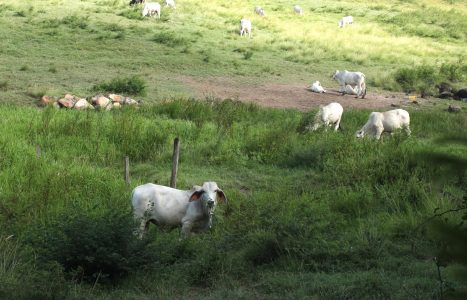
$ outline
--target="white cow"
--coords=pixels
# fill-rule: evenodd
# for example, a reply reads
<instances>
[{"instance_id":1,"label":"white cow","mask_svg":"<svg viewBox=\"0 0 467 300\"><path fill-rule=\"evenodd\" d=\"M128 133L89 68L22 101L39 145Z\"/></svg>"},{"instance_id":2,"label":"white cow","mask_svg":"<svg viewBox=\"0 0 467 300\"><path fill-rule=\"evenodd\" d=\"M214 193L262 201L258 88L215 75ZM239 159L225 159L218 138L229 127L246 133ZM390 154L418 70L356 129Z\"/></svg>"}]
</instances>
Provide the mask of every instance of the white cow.
<instances>
[{"instance_id":1,"label":"white cow","mask_svg":"<svg viewBox=\"0 0 467 300\"><path fill-rule=\"evenodd\" d=\"M242 36L246 33L248 33L249 38L251 35L252 25L250 20L248 19L242 19L240 22L240 35Z\"/></svg>"},{"instance_id":2,"label":"white cow","mask_svg":"<svg viewBox=\"0 0 467 300\"><path fill-rule=\"evenodd\" d=\"M336 70L332 77L335 80L339 83L340 87L340 91L344 94L346 89L346 85L356 86L357 92L357 97L361 96L362 100L366 94L366 90L365 75L360 72L350 72L346 70L342 71Z\"/></svg>"},{"instance_id":3,"label":"white cow","mask_svg":"<svg viewBox=\"0 0 467 300\"><path fill-rule=\"evenodd\" d=\"M355 85L355 87L350 86L352 85L347 84L344 89L343 93L353 95L358 95L358 89Z\"/></svg>"},{"instance_id":4,"label":"white cow","mask_svg":"<svg viewBox=\"0 0 467 300\"><path fill-rule=\"evenodd\" d=\"M302 15L303 13L303 9L298 5L294 5L293 9L295 13L298 13L296 14Z\"/></svg>"},{"instance_id":5,"label":"white cow","mask_svg":"<svg viewBox=\"0 0 467 300\"><path fill-rule=\"evenodd\" d=\"M379 140L383 132L387 132L393 134L395 130L400 129L404 129L408 136L411 132L409 127L410 123L410 117L408 112L402 109L397 109L384 112L374 112L370 113L369 118L367 122L361 129L356 132L356 138L362 138L366 135L369 135Z\"/></svg>"},{"instance_id":6,"label":"white cow","mask_svg":"<svg viewBox=\"0 0 467 300\"><path fill-rule=\"evenodd\" d=\"M310 88L311 90L312 91L318 93L325 93L326 91L321 85L319 81L317 81L313 83Z\"/></svg>"},{"instance_id":7,"label":"white cow","mask_svg":"<svg viewBox=\"0 0 467 300\"><path fill-rule=\"evenodd\" d=\"M341 28L345 26L346 25L354 24L353 23L353 17L351 16L345 16L338 22L338 26Z\"/></svg>"},{"instance_id":8,"label":"white cow","mask_svg":"<svg viewBox=\"0 0 467 300\"><path fill-rule=\"evenodd\" d=\"M256 6L254 10L256 14L260 15L261 16L265 16L265 12L263 8L259 6Z\"/></svg>"},{"instance_id":9,"label":"white cow","mask_svg":"<svg viewBox=\"0 0 467 300\"><path fill-rule=\"evenodd\" d=\"M337 131L340 125L341 120L343 112L343 108L338 102L334 102L324 106L320 105L319 110L316 115L314 124L311 130L314 131L320 127L324 125L326 130L328 126L335 125L334 130Z\"/></svg>"},{"instance_id":10,"label":"white cow","mask_svg":"<svg viewBox=\"0 0 467 300\"><path fill-rule=\"evenodd\" d=\"M168 6L174 9L176 9L175 1L173 0L165 0L166 6Z\"/></svg>"},{"instance_id":11,"label":"white cow","mask_svg":"<svg viewBox=\"0 0 467 300\"><path fill-rule=\"evenodd\" d=\"M204 182L202 186L195 186L190 190L180 190L165 186L149 183L136 187L132 193L132 205L135 219L140 221L139 235L141 239L147 230L150 222L160 226L174 227L182 224L181 237L185 238L189 236L191 232L196 232L208 230L212 224L212 219L218 200L227 201L223 191L219 188L215 182Z\"/></svg>"},{"instance_id":12,"label":"white cow","mask_svg":"<svg viewBox=\"0 0 467 300\"><path fill-rule=\"evenodd\" d=\"M157 2L146 2L144 5L142 12L142 17L146 16L157 15L159 19L160 18L161 10L161 5Z\"/></svg>"}]
</instances>

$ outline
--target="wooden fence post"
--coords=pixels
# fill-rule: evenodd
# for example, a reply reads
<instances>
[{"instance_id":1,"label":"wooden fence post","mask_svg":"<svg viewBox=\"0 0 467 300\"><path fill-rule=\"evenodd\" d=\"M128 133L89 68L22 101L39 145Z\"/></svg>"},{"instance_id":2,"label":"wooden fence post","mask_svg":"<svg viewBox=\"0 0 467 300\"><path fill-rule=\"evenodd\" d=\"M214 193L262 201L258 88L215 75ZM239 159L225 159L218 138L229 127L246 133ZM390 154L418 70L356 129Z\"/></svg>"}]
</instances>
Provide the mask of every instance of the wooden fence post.
<instances>
[{"instance_id":1,"label":"wooden fence post","mask_svg":"<svg viewBox=\"0 0 467 300\"><path fill-rule=\"evenodd\" d=\"M180 141L178 137L177 136L174 140L173 158L172 173L170 182L170 186L173 188L176 188L176 182L178 167L179 154L180 146Z\"/></svg>"},{"instance_id":2,"label":"wooden fence post","mask_svg":"<svg viewBox=\"0 0 467 300\"><path fill-rule=\"evenodd\" d=\"M128 186L130 183L129 166L129 157L127 156L125 156L124 161L124 176L125 182Z\"/></svg>"}]
</instances>

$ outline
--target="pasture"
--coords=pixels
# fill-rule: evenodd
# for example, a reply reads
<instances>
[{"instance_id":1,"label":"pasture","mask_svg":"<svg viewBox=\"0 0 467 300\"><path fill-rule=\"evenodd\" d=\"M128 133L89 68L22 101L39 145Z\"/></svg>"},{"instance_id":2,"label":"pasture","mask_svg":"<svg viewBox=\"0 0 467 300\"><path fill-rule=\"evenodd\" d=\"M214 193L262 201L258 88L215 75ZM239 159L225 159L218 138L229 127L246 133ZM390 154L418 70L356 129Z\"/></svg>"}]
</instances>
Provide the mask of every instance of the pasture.
<instances>
[{"instance_id":1,"label":"pasture","mask_svg":"<svg viewBox=\"0 0 467 300\"><path fill-rule=\"evenodd\" d=\"M464 1L425 0L421 1L325 1L307 1L301 4L304 14L298 17L292 10L294 2L282 0L262 5L268 14L265 18L253 13L256 1L224 1L216 0L205 2L182 0L175 11L162 5L161 19L141 17L141 6L130 7L127 0L114 0L64 1L60 0L4 0L0 5L0 37L2 41L0 60L0 83L3 101L27 104L35 103L42 94L61 95L69 93L90 97L94 85L117 78L139 76L148 83L147 95L142 98L147 102L156 102L164 98L199 95L197 81L207 84L207 94L218 85L253 87L268 83L294 83L307 86L317 79L326 87L338 87L331 77L335 69L345 69L363 72L367 77L370 91L383 89L402 90L393 77L398 70L410 67L424 70L421 83L417 78L402 76L400 82L418 90L425 80L434 85L436 80L450 80L457 87L465 86L467 66L465 62L466 48L467 9ZM239 35L239 21L243 17L251 19L253 26L251 39ZM343 15L354 15L354 25L339 28L337 23Z\"/></svg>"},{"instance_id":2,"label":"pasture","mask_svg":"<svg viewBox=\"0 0 467 300\"><path fill-rule=\"evenodd\" d=\"M374 91L424 90L426 82L448 81L455 87L465 86L466 4L462 1L307 1L300 4L304 15L297 16L292 9L294 3L282 0L264 4L266 18L254 14L255 1L177 1L177 10L162 6L161 19L141 17L141 6L130 7L124 0L27 0L21 1L5 0L0 3L0 279L0 299L438 299L466 295L464 224L466 204L467 180L466 103L436 100L429 105L408 104L403 107L410 113L410 136L398 131L394 136L384 135L380 141L355 138L355 132L367 121L370 110L344 107L340 131L326 130L308 131L318 107L305 112L294 109L274 109L232 99L198 98L191 82L200 78L253 87L266 83L295 84L319 79L324 86L338 86L330 77L335 69L357 69L368 75L367 87ZM208 180L216 181L229 200L229 205L218 205L210 232L179 241L180 228L170 230L151 226L145 239L136 240L130 202L132 188L147 182L169 185L174 137L182 140L177 187L184 190ZM43 94L59 96L69 92L83 97L121 87L144 104L110 111L37 108L37 101ZM239 21L243 16L253 20L252 38L239 35ZM130 157L130 184L124 183L123 157ZM337 23L343 15L354 15L354 24L339 28ZM452 114L445 110L448 103L459 105L462 111Z\"/></svg>"}]
</instances>

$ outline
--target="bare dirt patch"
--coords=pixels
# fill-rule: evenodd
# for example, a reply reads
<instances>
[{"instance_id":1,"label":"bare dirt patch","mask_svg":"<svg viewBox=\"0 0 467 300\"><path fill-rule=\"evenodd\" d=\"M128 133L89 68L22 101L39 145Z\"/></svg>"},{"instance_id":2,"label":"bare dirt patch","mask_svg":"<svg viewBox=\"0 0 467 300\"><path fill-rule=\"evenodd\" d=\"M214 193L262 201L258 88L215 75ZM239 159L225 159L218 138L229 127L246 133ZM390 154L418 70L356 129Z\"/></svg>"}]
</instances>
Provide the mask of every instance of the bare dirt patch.
<instances>
[{"instance_id":1,"label":"bare dirt patch","mask_svg":"<svg viewBox=\"0 0 467 300\"><path fill-rule=\"evenodd\" d=\"M251 84L246 78L244 82L241 80L222 77L198 78L185 76L187 77L177 78L180 81L192 91L194 97L200 98L211 97L225 99L229 98L247 102L253 102L266 107L297 109L303 111L310 110L321 104L327 104L331 102L339 102L344 108L369 109L379 109L405 105L408 101L403 93L397 93L389 92L379 93L368 91L365 99L357 99L352 95L341 95L336 88L327 89L327 93L320 94L312 92L302 83L271 83Z\"/></svg>"}]
</instances>

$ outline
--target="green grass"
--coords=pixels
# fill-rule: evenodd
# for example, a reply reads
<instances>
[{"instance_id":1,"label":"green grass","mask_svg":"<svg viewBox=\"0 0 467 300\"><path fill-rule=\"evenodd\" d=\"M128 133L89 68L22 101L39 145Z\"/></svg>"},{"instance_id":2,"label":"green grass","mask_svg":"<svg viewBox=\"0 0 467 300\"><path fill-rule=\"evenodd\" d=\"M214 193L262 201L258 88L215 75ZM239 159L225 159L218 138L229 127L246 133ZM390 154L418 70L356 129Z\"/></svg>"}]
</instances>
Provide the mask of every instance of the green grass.
<instances>
[{"instance_id":1,"label":"green grass","mask_svg":"<svg viewBox=\"0 0 467 300\"><path fill-rule=\"evenodd\" d=\"M430 258L436 255L436 244L420 224L435 212L458 206L465 194L465 169L441 186L435 184L441 173L440 168L424 159L424 152L445 153L460 159L466 156L465 145L452 143L438 144L435 140L449 132L462 132L465 122L465 113L454 114L431 110L410 110L413 135L385 136L382 141L354 139L353 133L366 121L368 111L345 111L342 132L302 132L301 127L308 115L292 110L267 109L234 101L201 101L178 99L157 104L108 112L90 111L85 112L0 105L0 225L0 255L6 264L0 266L0 280L10 288L2 290L2 298L74 298L90 297L98 299L171 298L260 298L287 299L316 298L426 298L439 296L437 268ZM133 227L130 204L131 188L149 181L167 185L170 177L172 143L175 136L180 137L181 145L178 185L182 189L214 179L230 199L230 208L220 205L212 232L179 242L179 230L163 231L151 226L147 240L139 242L130 234ZM130 157L131 185L126 187L123 177L123 158L126 154ZM451 286L461 290L466 287L448 276L450 268L442 268L442 277ZM460 214L449 214L448 219L456 223ZM41 146L41 158L36 157L36 145Z\"/></svg>"},{"instance_id":2,"label":"green grass","mask_svg":"<svg viewBox=\"0 0 467 300\"><path fill-rule=\"evenodd\" d=\"M283 0L264 5L268 17L263 18L253 14L254 1L211 1L204 3L188 0L180 4L179 9L173 10L163 7L161 19L141 18L139 6L131 7L124 1L21 1L5 0L0 7L0 37L4 42L0 58L0 82L9 85L1 101L29 104L38 99L27 91L38 89L53 95L60 95L69 92L83 96L90 96L94 84L124 77L138 76L148 82L147 95L141 98L152 103L173 95L191 96L193 92L184 82L182 76L208 77L215 76L229 76L233 81L244 82L246 77L252 84L267 82L308 82L313 78L319 78L323 85L335 86L329 75L336 69L358 70L366 73L371 87L401 89L393 80L393 73L402 67L427 66L438 69L444 64L465 65L466 23L467 9L464 2L427 1L388 3L384 1L370 2L328 1L324 4L314 1L303 4L304 16L298 17L292 13L292 2ZM238 33L238 22L243 17L251 18L253 23L253 39L241 38ZM338 29L337 22L345 13L355 16L355 25ZM456 86L466 85L464 77Z\"/></svg>"},{"instance_id":3,"label":"green grass","mask_svg":"<svg viewBox=\"0 0 467 300\"><path fill-rule=\"evenodd\" d=\"M174 11L163 7L161 20L141 17L140 8L122 0L63 1L59 0L18 1L6 0L0 4L0 102L0 299L310 299L440 298L439 278L433 258L443 250L443 232L430 230L431 223L419 226L433 214L464 205L466 192L465 144L441 137L452 135L465 139L466 104L458 103L463 111L454 115L438 108L446 102L429 107L410 106L412 136L384 136L381 141L355 139L354 132L367 121L368 110L345 110L341 131L304 132L315 112L269 109L228 99L195 99L182 78L226 76L237 82L305 82L318 77L324 86L334 84L329 77L334 69L357 69L367 75L370 87L427 90L423 79L429 76L430 82L447 81L459 87L465 85L466 5L463 1L335 1L302 3L305 14L299 18L292 11L293 2L282 0L263 5L268 17L262 18L253 14L254 1L182 1ZM179 230L163 230L152 226L144 241L134 240L130 201L131 189L146 182L169 185L173 139L178 136L182 142L177 186L183 190L210 180L216 181L230 199L230 207L219 205L212 231L179 242ZM100 92L119 92L137 95L146 105L111 111L83 111L40 109L32 105L44 94L59 96L69 92L84 97ZM459 267L448 262L440 268L446 291L464 292L467 286L454 275ZM254 26L252 39L238 37L238 21L243 17L251 18ZM131 185L126 185L123 178L123 157L130 156ZM337 20L348 13L355 17L355 25L338 29ZM458 226L463 211L444 215L447 225Z\"/></svg>"}]
</instances>

